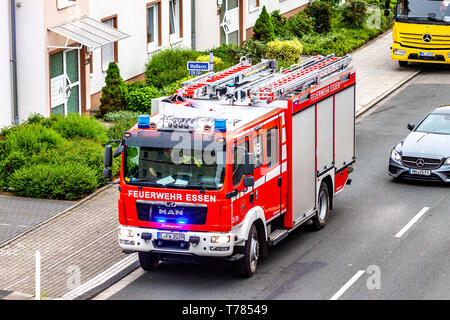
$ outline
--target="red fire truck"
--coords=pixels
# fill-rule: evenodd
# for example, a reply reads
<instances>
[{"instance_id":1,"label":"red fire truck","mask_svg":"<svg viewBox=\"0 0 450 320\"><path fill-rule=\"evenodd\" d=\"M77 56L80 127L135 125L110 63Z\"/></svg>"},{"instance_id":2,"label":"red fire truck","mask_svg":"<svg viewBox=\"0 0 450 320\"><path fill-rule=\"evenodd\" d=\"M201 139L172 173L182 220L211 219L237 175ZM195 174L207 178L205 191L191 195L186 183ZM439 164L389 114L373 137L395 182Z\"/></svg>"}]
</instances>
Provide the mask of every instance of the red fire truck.
<instances>
[{"instance_id":1,"label":"red fire truck","mask_svg":"<svg viewBox=\"0 0 450 320\"><path fill-rule=\"evenodd\" d=\"M174 96L153 100L151 116L140 116L138 124L124 134L119 146L114 152L114 157L122 156L118 205L119 219L119 244L124 250L138 252L141 268L153 271L161 261L197 261L209 256L234 261L240 274L247 277L254 274L260 257L266 255L268 246L274 246L307 221L311 221L314 229L322 229L328 220L335 196L350 182L349 174L355 161L355 89L356 73L351 64L351 56L339 57L331 56L314 56L303 63L278 71L278 61L266 60L254 65L244 57L238 65L217 73L211 72L184 83ZM105 151L105 179L111 178L112 146L108 144Z\"/></svg>"}]
</instances>

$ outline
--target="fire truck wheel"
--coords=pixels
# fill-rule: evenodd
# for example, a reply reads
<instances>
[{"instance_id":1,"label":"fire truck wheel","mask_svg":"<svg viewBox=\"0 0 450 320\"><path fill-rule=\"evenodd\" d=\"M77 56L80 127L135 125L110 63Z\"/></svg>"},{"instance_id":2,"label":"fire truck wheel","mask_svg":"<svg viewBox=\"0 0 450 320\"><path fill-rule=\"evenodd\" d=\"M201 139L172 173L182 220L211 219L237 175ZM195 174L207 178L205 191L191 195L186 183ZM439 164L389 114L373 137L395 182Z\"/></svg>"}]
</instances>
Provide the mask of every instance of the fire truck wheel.
<instances>
[{"instance_id":1,"label":"fire truck wheel","mask_svg":"<svg viewBox=\"0 0 450 320\"><path fill-rule=\"evenodd\" d=\"M147 271L151 271L156 269L159 265L159 261L158 257L154 254L150 252L138 252L139 260L141 268Z\"/></svg>"},{"instance_id":2,"label":"fire truck wheel","mask_svg":"<svg viewBox=\"0 0 450 320\"><path fill-rule=\"evenodd\" d=\"M248 239L244 248L244 257L237 262L237 266L239 275L243 277L251 277L256 271L258 260L260 256L259 239L258 232L254 223L250 230L249 234Z\"/></svg>"},{"instance_id":3,"label":"fire truck wheel","mask_svg":"<svg viewBox=\"0 0 450 320\"><path fill-rule=\"evenodd\" d=\"M312 220L313 221L313 225L312 225L315 230L319 230L323 229L327 222L329 216L330 208L330 199L328 189L326 185L327 184L322 184L319 191L318 202L318 209L317 213Z\"/></svg>"}]
</instances>

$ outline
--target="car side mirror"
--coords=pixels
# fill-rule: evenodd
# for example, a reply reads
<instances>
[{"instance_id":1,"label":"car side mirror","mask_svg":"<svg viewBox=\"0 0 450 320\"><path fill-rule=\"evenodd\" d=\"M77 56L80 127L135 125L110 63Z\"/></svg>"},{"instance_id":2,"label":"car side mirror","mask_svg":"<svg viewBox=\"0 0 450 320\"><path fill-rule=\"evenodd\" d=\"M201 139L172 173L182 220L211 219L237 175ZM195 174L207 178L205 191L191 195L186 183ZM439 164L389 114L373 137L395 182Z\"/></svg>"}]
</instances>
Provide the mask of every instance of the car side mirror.
<instances>
[{"instance_id":1,"label":"car side mirror","mask_svg":"<svg viewBox=\"0 0 450 320\"><path fill-rule=\"evenodd\" d=\"M254 178L253 176L246 176L245 178L244 176L243 184L245 188L253 187L255 183Z\"/></svg>"},{"instance_id":2,"label":"car side mirror","mask_svg":"<svg viewBox=\"0 0 450 320\"><path fill-rule=\"evenodd\" d=\"M123 152L125 148L123 144L120 144L118 148L114 151L113 156L113 158L116 158L120 156Z\"/></svg>"},{"instance_id":3,"label":"car side mirror","mask_svg":"<svg viewBox=\"0 0 450 320\"><path fill-rule=\"evenodd\" d=\"M106 145L105 147L104 162L104 166L105 168L112 167L113 163L112 152L112 146L110 145Z\"/></svg>"},{"instance_id":4,"label":"car side mirror","mask_svg":"<svg viewBox=\"0 0 450 320\"><path fill-rule=\"evenodd\" d=\"M111 180L112 176L112 169L108 168L105 168L103 171L103 176L105 180L106 181Z\"/></svg>"},{"instance_id":5,"label":"car side mirror","mask_svg":"<svg viewBox=\"0 0 450 320\"><path fill-rule=\"evenodd\" d=\"M254 157L252 153L245 152L244 161L243 174L247 176L255 174L254 173Z\"/></svg>"},{"instance_id":6,"label":"car side mirror","mask_svg":"<svg viewBox=\"0 0 450 320\"><path fill-rule=\"evenodd\" d=\"M410 131L414 130L415 126L413 123L409 123L407 126L407 127Z\"/></svg>"}]
</instances>

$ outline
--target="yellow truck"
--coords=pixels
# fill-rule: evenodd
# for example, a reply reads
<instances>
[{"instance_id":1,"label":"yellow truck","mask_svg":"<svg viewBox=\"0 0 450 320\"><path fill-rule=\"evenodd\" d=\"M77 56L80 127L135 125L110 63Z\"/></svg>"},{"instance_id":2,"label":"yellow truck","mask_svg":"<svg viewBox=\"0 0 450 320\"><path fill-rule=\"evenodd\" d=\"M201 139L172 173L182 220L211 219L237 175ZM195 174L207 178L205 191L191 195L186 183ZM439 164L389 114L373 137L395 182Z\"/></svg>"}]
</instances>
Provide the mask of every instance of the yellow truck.
<instances>
[{"instance_id":1,"label":"yellow truck","mask_svg":"<svg viewBox=\"0 0 450 320\"><path fill-rule=\"evenodd\" d=\"M409 61L414 62L441 63L450 63L450 0L392 0L397 2L394 17L393 37L392 56L393 60L398 60L400 66L407 66ZM391 0L386 0L385 15L389 16Z\"/></svg>"}]
</instances>

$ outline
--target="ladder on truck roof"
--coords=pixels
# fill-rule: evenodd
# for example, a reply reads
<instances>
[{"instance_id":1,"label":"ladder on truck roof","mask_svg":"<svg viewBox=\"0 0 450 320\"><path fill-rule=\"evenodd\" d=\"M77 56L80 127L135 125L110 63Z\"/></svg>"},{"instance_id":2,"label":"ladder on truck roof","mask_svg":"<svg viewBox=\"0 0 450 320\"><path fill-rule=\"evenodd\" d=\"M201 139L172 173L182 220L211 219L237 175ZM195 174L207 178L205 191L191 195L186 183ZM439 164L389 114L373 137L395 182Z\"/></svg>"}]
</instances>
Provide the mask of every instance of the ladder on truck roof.
<instances>
[{"instance_id":1,"label":"ladder on truck roof","mask_svg":"<svg viewBox=\"0 0 450 320\"><path fill-rule=\"evenodd\" d=\"M254 66L251 65L251 61L243 57L240 63L223 71L215 73L211 72L183 83L184 87L177 90L177 94L184 97L195 99L218 99L224 97L242 101L248 97L252 103L264 102L268 103L294 92L301 92L310 88L311 86L319 84L323 79L338 74L350 66L352 58L349 54L343 57L337 57L333 54L326 56L314 56L304 62L276 72L278 64L275 60L266 60Z\"/></svg>"}]
</instances>

